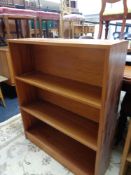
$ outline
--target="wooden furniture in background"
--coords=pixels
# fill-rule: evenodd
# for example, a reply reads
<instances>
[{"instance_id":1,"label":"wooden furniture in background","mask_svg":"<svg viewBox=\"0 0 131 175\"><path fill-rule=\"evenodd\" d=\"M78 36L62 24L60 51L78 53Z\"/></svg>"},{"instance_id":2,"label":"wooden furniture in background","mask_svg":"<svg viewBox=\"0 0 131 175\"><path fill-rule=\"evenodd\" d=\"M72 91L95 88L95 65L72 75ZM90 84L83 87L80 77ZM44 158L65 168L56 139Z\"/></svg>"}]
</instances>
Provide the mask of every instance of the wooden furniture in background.
<instances>
[{"instance_id":1,"label":"wooden furniture in background","mask_svg":"<svg viewBox=\"0 0 131 175\"><path fill-rule=\"evenodd\" d=\"M84 32L85 34L90 33L92 34L92 37L94 37L95 30L95 26L93 25L85 25L84 28Z\"/></svg>"},{"instance_id":2,"label":"wooden furniture in background","mask_svg":"<svg viewBox=\"0 0 131 175\"><path fill-rule=\"evenodd\" d=\"M84 33L84 25L85 17L83 15L77 14L70 14L68 15L64 15L63 18L64 32L64 38L68 38L67 37L70 38L74 38L74 33L75 35L74 29L74 25L78 25L81 24L81 27L79 28L81 31L81 35L85 34ZM68 35L66 36L66 32L68 31Z\"/></svg>"},{"instance_id":3,"label":"wooden furniture in background","mask_svg":"<svg viewBox=\"0 0 131 175\"><path fill-rule=\"evenodd\" d=\"M100 18L99 31L98 38L100 39L102 35L103 25L104 21L105 23L106 28L105 33L105 39L107 39L109 27L109 22L112 20L122 20L122 24L120 38L124 37L121 35L123 35L126 23L126 19L131 19L131 9L129 9L130 7L131 6L127 7L127 0L122 0L122 3L123 1L123 9L117 8L119 9L114 9L116 10L112 12L106 12L105 10L107 2L108 3L112 3L112 4L117 2L121 1L121 0L102 0L102 7L100 13ZM118 12L116 11L118 10Z\"/></svg>"},{"instance_id":4,"label":"wooden furniture in background","mask_svg":"<svg viewBox=\"0 0 131 175\"><path fill-rule=\"evenodd\" d=\"M5 101L4 98L2 91L1 86L0 86L0 100L1 100L4 107L6 107ZM1 83L8 80L7 78L0 75L0 85L2 84Z\"/></svg>"},{"instance_id":5,"label":"wooden furniture in background","mask_svg":"<svg viewBox=\"0 0 131 175\"><path fill-rule=\"evenodd\" d=\"M36 17L30 16L23 16L9 15L0 15L0 17L4 22L5 28L6 34L7 32L7 37L5 38L9 39L13 38L11 34L10 27L9 19L10 20L21 20L19 21L24 20L26 21L26 32L27 30L26 36L23 35L23 32L21 32L21 37L26 37L29 38L33 36L30 34L31 29L29 24L29 20L33 20L35 24L36 24ZM34 34L35 32L35 36L37 36L36 29L36 27L35 27L34 32L35 30ZM22 30L22 26L18 26L21 28ZM37 26L35 25L33 25L35 26Z\"/></svg>"},{"instance_id":6,"label":"wooden furniture in background","mask_svg":"<svg viewBox=\"0 0 131 175\"><path fill-rule=\"evenodd\" d=\"M3 25L2 29L3 35L4 38L9 39L13 38L11 34L10 23L9 21L12 20L16 22L16 28L17 38L22 37L20 38L24 37L28 38L32 37L30 33L30 26L29 21L32 20L33 20L34 24L35 37L37 36L36 29L36 25L37 15L35 11L31 10L19 9L3 7L0 7L0 18L2 21L2 25ZM23 33L22 28L23 30L22 22L20 21L24 20L26 23L27 24L23 27L26 27L26 37ZM19 29L21 29L21 36L19 36ZM18 20L19 22L19 27L18 24Z\"/></svg>"},{"instance_id":7,"label":"wooden furniture in background","mask_svg":"<svg viewBox=\"0 0 131 175\"><path fill-rule=\"evenodd\" d=\"M120 175L126 175L129 163L130 165L131 163L131 120L129 126L126 140L124 149L122 158L121 162Z\"/></svg>"},{"instance_id":8,"label":"wooden furniture in background","mask_svg":"<svg viewBox=\"0 0 131 175\"><path fill-rule=\"evenodd\" d=\"M49 30L47 25L47 21L56 21L58 25L57 26L58 34L59 32L59 26L60 14L58 13L51 12L37 11L37 18L39 22L39 26L40 24L39 28L40 32L40 36L43 37L44 36L43 32L43 28L42 23L44 20L46 23L46 31L45 29L46 33L46 37L48 38L49 32L48 33Z\"/></svg>"},{"instance_id":9,"label":"wooden furniture in background","mask_svg":"<svg viewBox=\"0 0 131 175\"><path fill-rule=\"evenodd\" d=\"M14 76L13 71L12 64L10 56L9 48L7 47L0 47L0 75L1 75L8 78L8 79L7 83L12 86L16 85L15 84Z\"/></svg>"},{"instance_id":10,"label":"wooden furniture in background","mask_svg":"<svg viewBox=\"0 0 131 175\"><path fill-rule=\"evenodd\" d=\"M90 40L75 40L53 39L32 39L9 40L9 44L16 81L17 92L19 100L26 137L45 151L77 175L104 175L109 162L110 152L117 119L117 104L123 75L127 49L127 41L112 41Z\"/></svg>"},{"instance_id":11,"label":"wooden furniture in background","mask_svg":"<svg viewBox=\"0 0 131 175\"><path fill-rule=\"evenodd\" d=\"M82 35L83 36L84 35L88 35L86 34L91 33L92 34L92 38L93 36L94 38L95 26L91 25L86 25L82 24L84 25L74 25L73 28L74 26L73 32L74 30L74 37L78 37L78 38Z\"/></svg>"}]
</instances>

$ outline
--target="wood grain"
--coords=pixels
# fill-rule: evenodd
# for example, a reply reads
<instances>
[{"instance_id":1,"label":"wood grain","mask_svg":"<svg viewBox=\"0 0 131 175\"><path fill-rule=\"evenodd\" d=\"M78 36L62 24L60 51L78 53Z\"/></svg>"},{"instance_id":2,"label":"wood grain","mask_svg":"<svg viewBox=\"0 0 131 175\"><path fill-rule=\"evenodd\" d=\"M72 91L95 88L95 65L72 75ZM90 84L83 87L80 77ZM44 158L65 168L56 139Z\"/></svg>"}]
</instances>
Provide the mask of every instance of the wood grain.
<instances>
[{"instance_id":1,"label":"wood grain","mask_svg":"<svg viewBox=\"0 0 131 175\"><path fill-rule=\"evenodd\" d=\"M98 137L98 149L100 150L97 155L96 171L96 175L100 175L104 174L106 169L108 166L110 157L113 140L114 135L117 121L117 115L118 107L119 95L122 83L123 76L124 72L124 68L125 64L127 47L128 43L123 43L121 46L115 45L107 52L105 58L109 58L105 60L104 70L104 76L103 81L102 100L102 105L100 117L100 121Z\"/></svg>"},{"instance_id":2,"label":"wood grain","mask_svg":"<svg viewBox=\"0 0 131 175\"><path fill-rule=\"evenodd\" d=\"M33 72L26 74L16 77L16 79L24 82L29 84L40 88L44 90L46 90L50 92L54 92L56 94L61 95L65 97L67 97L75 101L82 102L80 103L86 104L95 108L100 109L101 107L101 89L94 86L91 86L87 84L79 83L78 82L60 78L55 76L51 76L47 74L44 74L40 72Z\"/></svg>"},{"instance_id":3,"label":"wood grain","mask_svg":"<svg viewBox=\"0 0 131 175\"><path fill-rule=\"evenodd\" d=\"M67 135L78 141L84 145L87 146L95 151L97 150L97 141L98 125L95 123L90 121L70 112L63 109L55 105L52 105L52 104L45 101L37 101L35 102L30 104L30 105L23 106L20 108L26 112L55 128Z\"/></svg>"},{"instance_id":4,"label":"wood grain","mask_svg":"<svg viewBox=\"0 0 131 175\"><path fill-rule=\"evenodd\" d=\"M73 99L57 94L39 89L37 92L40 99L43 100L49 101L50 103L55 104L58 106L70 111L79 115L86 118L91 120L92 121L99 123L100 115L100 109L95 108L83 103L76 101L73 100Z\"/></svg>"},{"instance_id":5,"label":"wood grain","mask_svg":"<svg viewBox=\"0 0 131 175\"><path fill-rule=\"evenodd\" d=\"M57 131L52 128L48 126L43 125L39 125L35 127L26 131L27 138L29 138L32 142L36 144L41 148L44 149L49 154L56 159L61 163L66 166L77 175L93 175L94 173L95 154L96 153L91 150L70 138Z\"/></svg>"}]
</instances>

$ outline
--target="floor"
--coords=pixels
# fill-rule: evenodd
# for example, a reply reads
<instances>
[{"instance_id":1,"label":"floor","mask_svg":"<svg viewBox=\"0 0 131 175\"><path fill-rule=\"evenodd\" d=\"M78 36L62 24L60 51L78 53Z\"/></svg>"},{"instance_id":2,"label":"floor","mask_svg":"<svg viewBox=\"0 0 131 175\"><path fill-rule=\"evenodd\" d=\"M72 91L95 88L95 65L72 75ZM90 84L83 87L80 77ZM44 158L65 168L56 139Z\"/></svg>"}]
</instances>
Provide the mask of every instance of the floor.
<instances>
[{"instance_id":1,"label":"floor","mask_svg":"<svg viewBox=\"0 0 131 175\"><path fill-rule=\"evenodd\" d=\"M6 97L5 99L6 107L6 108L3 107L1 103L0 104L0 122L3 122L15 115L19 113L19 110L18 101L17 97L13 98Z\"/></svg>"},{"instance_id":2,"label":"floor","mask_svg":"<svg viewBox=\"0 0 131 175\"><path fill-rule=\"evenodd\" d=\"M74 175L68 170L43 151L26 139L23 132L22 122L19 114L6 121L0 124L0 175L12 175L10 174L17 175ZM105 175L119 175L120 160L122 151L121 148L117 148L112 151L111 159L109 167ZM127 175L131 175L131 172L130 174Z\"/></svg>"},{"instance_id":3,"label":"floor","mask_svg":"<svg viewBox=\"0 0 131 175\"><path fill-rule=\"evenodd\" d=\"M5 100L6 105L5 109L2 105L1 100L0 101L0 123L5 121L15 115L19 113L18 99L17 99L15 87L14 86L10 86L4 83L2 84L1 85L2 90Z\"/></svg>"}]
</instances>

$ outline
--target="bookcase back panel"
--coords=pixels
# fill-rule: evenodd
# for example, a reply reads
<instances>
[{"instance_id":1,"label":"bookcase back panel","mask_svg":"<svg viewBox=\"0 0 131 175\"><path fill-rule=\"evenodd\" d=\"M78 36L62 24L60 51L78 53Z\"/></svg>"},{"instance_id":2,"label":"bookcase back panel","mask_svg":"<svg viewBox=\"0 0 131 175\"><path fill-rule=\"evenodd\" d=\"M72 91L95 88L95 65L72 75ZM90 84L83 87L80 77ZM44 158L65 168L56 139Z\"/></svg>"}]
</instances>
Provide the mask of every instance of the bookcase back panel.
<instances>
[{"instance_id":1,"label":"bookcase back panel","mask_svg":"<svg viewBox=\"0 0 131 175\"><path fill-rule=\"evenodd\" d=\"M34 101L38 98L37 89L34 87L20 81L16 80L17 92L18 97L20 105L24 105L30 103ZM24 88L24 92L23 90Z\"/></svg>"},{"instance_id":2,"label":"bookcase back panel","mask_svg":"<svg viewBox=\"0 0 131 175\"><path fill-rule=\"evenodd\" d=\"M33 116L32 116L28 113L24 111L21 109L22 119L25 131L29 130L30 129L35 125L39 124L40 122L38 119Z\"/></svg>"},{"instance_id":3,"label":"bookcase back panel","mask_svg":"<svg viewBox=\"0 0 131 175\"><path fill-rule=\"evenodd\" d=\"M11 43L10 45L10 49L11 55L13 58L12 60L13 64L14 72L16 76L19 75L30 72L35 71L34 66L34 61L32 57L31 56L31 52L30 45L26 46L28 45L22 44L17 44L19 45Z\"/></svg>"},{"instance_id":4,"label":"bookcase back panel","mask_svg":"<svg viewBox=\"0 0 131 175\"><path fill-rule=\"evenodd\" d=\"M41 46L33 45L31 50L31 54L35 61L35 69L38 71L42 71L42 72L70 79L75 80L94 85L101 86L102 86L103 77L104 65L105 54L105 50L96 49L90 48L82 48L68 47L48 46Z\"/></svg>"}]
</instances>

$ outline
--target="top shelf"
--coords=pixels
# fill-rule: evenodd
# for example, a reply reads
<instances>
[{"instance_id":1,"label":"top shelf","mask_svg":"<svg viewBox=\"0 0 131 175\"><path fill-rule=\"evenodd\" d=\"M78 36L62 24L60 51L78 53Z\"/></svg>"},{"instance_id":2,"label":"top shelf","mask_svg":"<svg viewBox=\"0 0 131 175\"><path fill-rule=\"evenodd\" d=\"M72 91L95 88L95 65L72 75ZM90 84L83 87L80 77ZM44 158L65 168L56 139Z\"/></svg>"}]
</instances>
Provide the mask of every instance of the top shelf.
<instances>
[{"instance_id":1,"label":"top shelf","mask_svg":"<svg viewBox=\"0 0 131 175\"><path fill-rule=\"evenodd\" d=\"M97 109L101 109L101 88L100 88L86 84L81 83L66 79L53 76L39 72L33 72L19 76L16 77L16 79L24 82L34 86L48 91L68 98L88 105Z\"/></svg>"}]
</instances>

